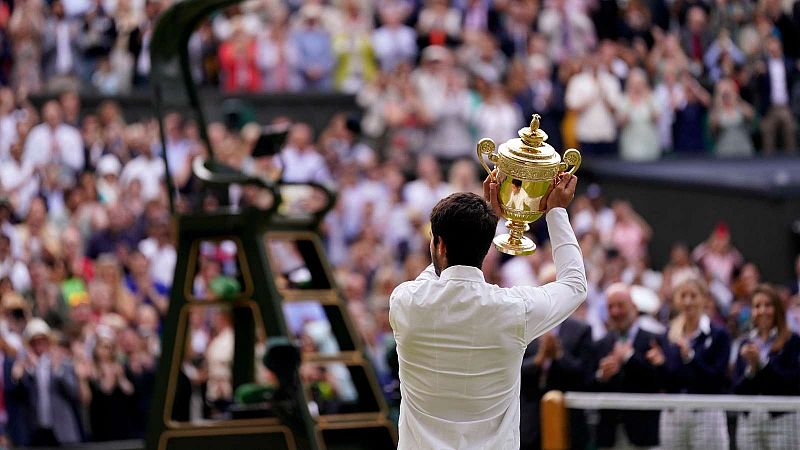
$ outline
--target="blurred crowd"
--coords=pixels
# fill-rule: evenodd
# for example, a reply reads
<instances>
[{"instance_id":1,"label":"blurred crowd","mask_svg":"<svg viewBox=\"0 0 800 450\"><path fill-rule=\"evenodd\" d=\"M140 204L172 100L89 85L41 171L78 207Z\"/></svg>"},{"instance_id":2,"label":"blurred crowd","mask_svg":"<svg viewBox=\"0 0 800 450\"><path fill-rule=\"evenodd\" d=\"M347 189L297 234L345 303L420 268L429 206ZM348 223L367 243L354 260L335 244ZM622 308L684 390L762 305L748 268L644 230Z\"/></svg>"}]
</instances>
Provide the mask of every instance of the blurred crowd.
<instances>
[{"instance_id":1,"label":"blurred crowd","mask_svg":"<svg viewBox=\"0 0 800 450\"><path fill-rule=\"evenodd\" d=\"M579 146L587 154L616 155L633 160L654 160L666 154L707 153L723 156L747 156L758 152L797 151L799 104L800 2L789 0L639 0L628 1L552 0L251 0L214 14L195 31L188 43L193 77L198 84L229 92L334 91L355 94L367 112L363 125L367 135L412 152L426 149L448 159L469 154L476 136L504 140L538 111L555 148ZM106 95L122 94L148 86L153 27L160 13L170 6L171 0L26 0L0 2L0 82L22 93L84 88Z\"/></svg>"},{"instance_id":2,"label":"blurred crowd","mask_svg":"<svg viewBox=\"0 0 800 450\"><path fill-rule=\"evenodd\" d=\"M481 172L472 156L479 136L505 142L537 111L554 147L576 146L587 155L614 155L640 160L660 157L665 151L730 155L796 148L798 28L790 6L777 1L625 2L432 1L419 4L410 1L342 2L329 3L264 1L226 10L201 27L189 43L198 82L231 91L336 89L357 94L364 116L335 115L318 134L309 124L277 118L291 127L280 158L252 156L261 127L210 123L207 134L219 160L246 173L271 177L281 169L285 181L330 184L338 193L337 204L321 224L327 252L353 321L368 350L389 400L397 402L392 332L388 323L388 295L399 282L414 278L429 264L428 215L438 199L458 190L480 193ZM25 1L0 6L4 56L0 76L11 88L0 88L0 430L7 441L38 445L142 436L159 352L160 321L166 312L176 259L162 155L166 151L180 213L256 203L256 193L240 187L225 193L200 191L190 162L206 152L196 124L174 112L164 118L165 148L155 120L127 121L118 104L107 100L95 110L84 109L77 88L92 82L106 95L147 83L152 21L166 5L158 2ZM604 198L601 186L591 185L574 201L570 215L585 258L590 289L587 302L566 326L579 331L547 334L528 350L523 395L533 400L556 380L562 388L691 393L798 394L796 344L800 323L800 258L795 265L798 278L784 286L762 287L758 265L737 251L726 224L716 225L705 242L675 243L668 265L653 267L647 245L658 237L625 200ZM224 314L192 316L192 357L198 360L190 381L200 386L200 419L233 400L225 356L232 346L231 323ZM542 220L533 226L540 248L533 256L508 258L492 250L483 267L487 280L503 286L546 283L556 277ZM214 297L236 288L235 250L222 246L205 250L192 292ZM334 370L321 368L303 376L315 383L318 404L349 389ZM47 88L60 94L36 108L26 94ZM637 425L624 417L610 418L633 429L660 426L652 417ZM577 374L558 377L567 356L579 361ZM578 354L589 347L603 358ZM564 342L565 336L581 336L578 344ZM781 378L770 371L788 364Z\"/></svg>"},{"instance_id":3,"label":"blurred crowd","mask_svg":"<svg viewBox=\"0 0 800 450\"><path fill-rule=\"evenodd\" d=\"M159 334L176 263L175 238L171 231L162 147L156 120L127 122L118 105L109 100L93 110L83 109L80 97L70 90L37 108L0 88L0 203L0 348L3 390L0 399L0 423L6 438L18 444L38 445L136 437L143 433L160 345ZM698 392L776 393L775 389L795 389L799 383L769 381L766 388L730 384L729 363L742 373L756 374L770 366L774 341L793 343L800 326L800 258L796 268L798 278L785 286L763 288L758 265L737 251L728 227L721 221L703 242L675 243L668 265L655 268L649 261L648 244L658 236L624 199L605 199L600 185L589 185L571 206L570 216L584 255L590 288L587 301L568 323L581 332L551 333L534 343L525 362L538 371L554 369L553 379L578 383L565 389L590 389L597 380L610 381L632 361L677 364L704 355L707 329L723 342L714 350L722 371L685 375L705 387L666 384L641 387L632 382L602 385L603 390ZM357 118L338 113L318 134L307 124L279 117L275 123L289 125L286 141L278 157L252 155L262 128L252 122L236 129L217 121L208 125L208 135L220 161L246 173L270 177L281 171L286 182L314 182L335 188L338 201L322 222L323 241L356 331L362 338L390 404L398 402L393 336L388 321L388 296L397 284L416 277L430 262L428 215L438 199L457 191L481 192L481 169L475 160L439 158L429 153L415 156L372 145ZM186 421L218 417L234 401L231 374L233 327L229 313L193 314L182 379L189 387L173 416ZM191 160L206 153L195 123L171 112L164 119L167 159L177 195L175 205L178 212L209 211L226 204L240 207L255 204L255 193L233 186L226 192L201 190L191 171ZM537 221L532 230L541 248L532 256L509 258L491 249L483 268L487 280L502 286L543 284L556 277L543 221ZM223 297L242 288L234 244L202 245L191 291L199 298ZM302 378L312 386L318 412L336 411L354 396L352 381L341 366L304 367ZM316 329L303 330L288 315L302 347L320 352L323 345L333 348L326 314L312 304L300 312L314 316ZM566 336L583 338L577 349L599 348L572 366L588 376L556 377L567 347ZM632 360L628 344L617 344L614 337L631 326L647 339L631 347L643 353ZM547 386L547 371L526 379L523 394L536 398ZM772 300L771 323L757 304L760 291ZM681 292L688 279L697 290L688 301ZM294 268L290 252L277 256L289 270ZM772 326L763 337L756 332L762 321ZM304 283L301 273L283 282ZM259 381L270 382L269 373L261 373ZM757 352L748 339L761 344Z\"/></svg>"}]
</instances>

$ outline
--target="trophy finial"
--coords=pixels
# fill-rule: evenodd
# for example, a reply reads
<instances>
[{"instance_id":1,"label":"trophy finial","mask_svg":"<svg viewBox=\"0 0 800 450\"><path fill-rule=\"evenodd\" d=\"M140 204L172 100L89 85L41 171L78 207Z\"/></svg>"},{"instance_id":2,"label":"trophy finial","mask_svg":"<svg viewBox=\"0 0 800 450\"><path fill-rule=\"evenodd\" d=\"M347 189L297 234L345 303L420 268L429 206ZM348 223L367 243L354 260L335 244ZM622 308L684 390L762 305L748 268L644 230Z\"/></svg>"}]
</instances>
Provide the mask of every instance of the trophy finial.
<instances>
[{"instance_id":1,"label":"trophy finial","mask_svg":"<svg viewBox=\"0 0 800 450\"><path fill-rule=\"evenodd\" d=\"M538 130L540 125L540 120L541 116L538 114L532 114L532 119L530 123L530 128L531 132L535 132L535 130Z\"/></svg>"},{"instance_id":2,"label":"trophy finial","mask_svg":"<svg viewBox=\"0 0 800 450\"><path fill-rule=\"evenodd\" d=\"M524 144L529 147L534 148L540 147L547 138L547 134L539 128L541 117L539 114L533 114L529 127L520 129L518 134Z\"/></svg>"}]
</instances>

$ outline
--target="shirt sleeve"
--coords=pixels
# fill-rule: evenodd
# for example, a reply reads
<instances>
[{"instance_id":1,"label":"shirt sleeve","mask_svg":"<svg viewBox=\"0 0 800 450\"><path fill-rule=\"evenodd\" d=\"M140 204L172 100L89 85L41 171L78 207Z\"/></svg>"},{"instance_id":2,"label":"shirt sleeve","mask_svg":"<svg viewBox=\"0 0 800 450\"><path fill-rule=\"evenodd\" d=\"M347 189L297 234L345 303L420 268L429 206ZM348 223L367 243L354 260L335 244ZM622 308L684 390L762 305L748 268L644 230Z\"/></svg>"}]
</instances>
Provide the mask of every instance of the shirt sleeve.
<instances>
[{"instance_id":1,"label":"shirt sleeve","mask_svg":"<svg viewBox=\"0 0 800 450\"><path fill-rule=\"evenodd\" d=\"M587 283L582 255L575 235L569 222L567 211L562 208L554 208L547 213L546 218L551 241L554 262L556 266L556 281L552 282L540 287L517 286L510 289L512 295L523 298L525 306L525 327L524 338L526 344L563 321L585 300L587 293Z\"/></svg>"}]
</instances>

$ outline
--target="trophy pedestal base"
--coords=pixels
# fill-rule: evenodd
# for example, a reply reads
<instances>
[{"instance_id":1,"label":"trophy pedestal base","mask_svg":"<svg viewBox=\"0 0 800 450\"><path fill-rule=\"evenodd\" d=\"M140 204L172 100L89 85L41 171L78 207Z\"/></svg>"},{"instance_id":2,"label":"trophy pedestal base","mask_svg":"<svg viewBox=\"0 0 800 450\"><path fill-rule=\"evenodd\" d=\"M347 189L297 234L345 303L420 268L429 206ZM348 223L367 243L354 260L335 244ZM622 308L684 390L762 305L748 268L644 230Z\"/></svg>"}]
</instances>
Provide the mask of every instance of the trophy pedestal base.
<instances>
[{"instance_id":1,"label":"trophy pedestal base","mask_svg":"<svg viewBox=\"0 0 800 450\"><path fill-rule=\"evenodd\" d=\"M517 242L512 242L512 236L509 234L503 234L495 237L493 242L499 252L515 256L525 255L529 255L534 253L536 249L536 245L532 240L524 236Z\"/></svg>"}]
</instances>

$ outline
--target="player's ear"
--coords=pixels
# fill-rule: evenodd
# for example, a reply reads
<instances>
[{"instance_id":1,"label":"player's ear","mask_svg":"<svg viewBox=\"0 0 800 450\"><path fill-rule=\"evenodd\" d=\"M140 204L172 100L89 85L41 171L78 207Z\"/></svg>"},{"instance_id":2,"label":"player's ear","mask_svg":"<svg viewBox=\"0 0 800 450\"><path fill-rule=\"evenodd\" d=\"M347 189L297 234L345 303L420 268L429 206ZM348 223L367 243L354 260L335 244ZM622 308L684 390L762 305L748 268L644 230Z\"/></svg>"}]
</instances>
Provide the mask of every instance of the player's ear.
<instances>
[{"instance_id":1,"label":"player's ear","mask_svg":"<svg viewBox=\"0 0 800 450\"><path fill-rule=\"evenodd\" d=\"M435 236L434 239L434 244L436 253L440 258L445 257L446 257L446 247L443 240L437 236Z\"/></svg>"}]
</instances>

